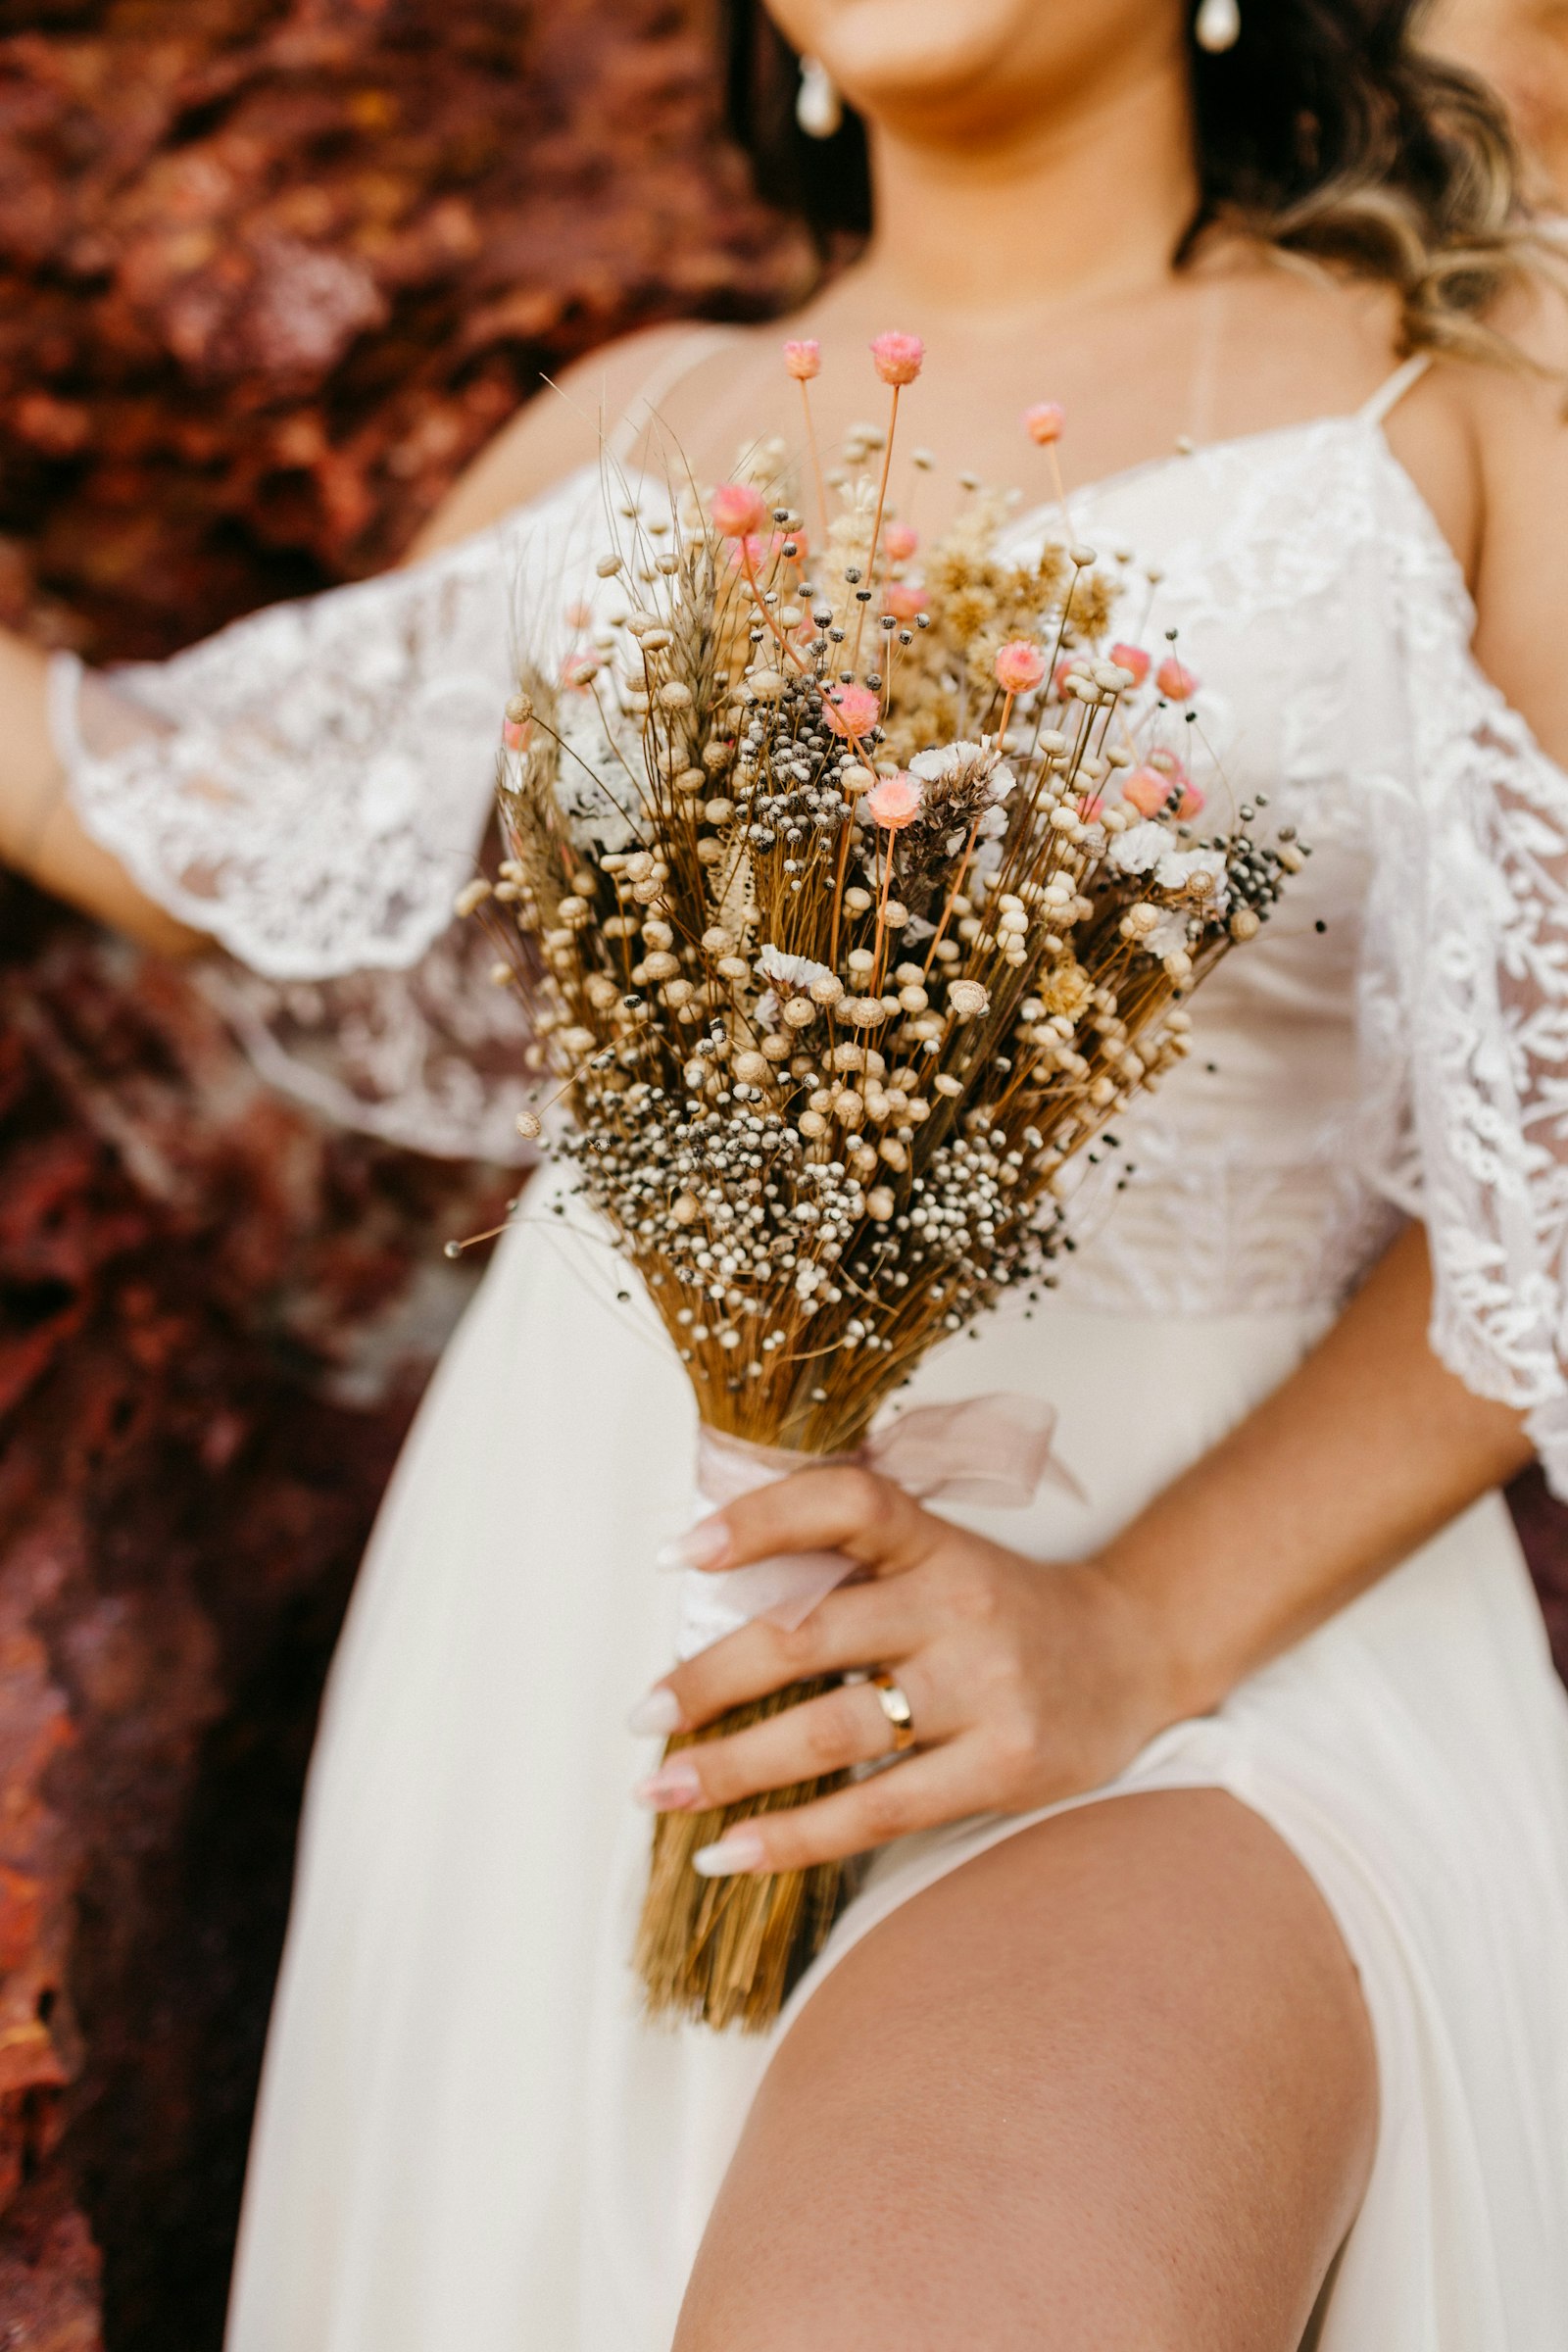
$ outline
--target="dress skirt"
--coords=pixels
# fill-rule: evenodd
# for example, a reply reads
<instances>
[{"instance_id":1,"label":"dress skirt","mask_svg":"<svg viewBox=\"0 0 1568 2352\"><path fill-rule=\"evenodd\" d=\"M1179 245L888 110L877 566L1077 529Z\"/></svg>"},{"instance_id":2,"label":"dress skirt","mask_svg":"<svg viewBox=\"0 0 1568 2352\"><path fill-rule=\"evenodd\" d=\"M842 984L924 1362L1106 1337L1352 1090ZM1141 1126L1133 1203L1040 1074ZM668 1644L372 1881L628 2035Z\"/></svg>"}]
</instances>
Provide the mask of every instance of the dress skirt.
<instances>
[{"instance_id":1,"label":"dress skirt","mask_svg":"<svg viewBox=\"0 0 1568 2352\"><path fill-rule=\"evenodd\" d=\"M329 1684L306 1810L295 1898L251 2162L227 2352L667 2352L689 2265L772 2041L644 2026L627 1967L650 1833L629 1792L654 1754L622 1729L632 1702L672 1662L678 1583L653 1566L658 1545L691 1518L695 1409L684 1376L628 1270L549 1174L536 1180L427 1396L382 1509ZM1132 1788L1218 1785L1257 1810L1297 1851L1332 1907L1362 1979L1378 2050L1382 2116L1372 2179L1322 2318L1322 2352L1561 2352L1568 2327L1568 1713L1504 1503L1493 1494L1208 1717L1169 1729L1096 1802ZM1082 1499L1048 1485L1028 1510L951 1514L1042 1561L1094 1547L1286 1376L1329 1319L1329 1309L1182 1318L1086 1312L1050 1298L1028 1317L1011 1307L930 1360L910 1400L1027 1389L1049 1396ZM887 1911L1022 1822L990 1816L887 1848L791 2006Z\"/></svg>"}]
</instances>

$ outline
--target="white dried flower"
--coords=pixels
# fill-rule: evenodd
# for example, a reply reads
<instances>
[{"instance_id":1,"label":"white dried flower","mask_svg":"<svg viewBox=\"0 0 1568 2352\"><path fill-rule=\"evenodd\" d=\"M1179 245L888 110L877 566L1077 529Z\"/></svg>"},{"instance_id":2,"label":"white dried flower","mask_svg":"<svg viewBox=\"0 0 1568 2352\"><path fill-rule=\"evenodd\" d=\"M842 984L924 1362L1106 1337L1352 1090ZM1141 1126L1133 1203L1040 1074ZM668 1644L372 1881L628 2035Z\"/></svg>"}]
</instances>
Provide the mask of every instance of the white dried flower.
<instances>
[{"instance_id":1,"label":"white dried flower","mask_svg":"<svg viewBox=\"0 0 1568 2352\"><path fill-rule=\"evenodd\" d=\"M1155 870L1154 879L1160 886L1173 892L1191 890L1196 880L1201 884L1201 890L1194 894L1203 896L1216 912L1223 912L1230 902L1226 881L1226 860L1222 851L1201 849L1183 850L1168 846Z\"/></svg>"},{"instance_id":2,"label":"white dried flower","mask_svg":"<svg viewBox=\"0 0 1568 2352\"><path fill-rule=\"evenodd\" d=\"M1148 953L1164 961L1185 954L1188 943L1188 917L1178 909L1160 910L1154 925L1145 933L1141 943Z\"/></svg>"},{"instance_id":3,"label":"white dried flower","mask_svg":"<svg viewBox=\"0 0 1568 2352\"><path fill-rule=\"evenodd\" d=\"M1171 850L1171 837L1166 827L1151 819L1130 827L1113 841L1107 854L1107 861L1118 871L1130 875L1151 872Z\"/></svg>"},{"instance_id":4,"label":"white dried flower","mask_svg":"<svg viewBox=\"0 0 1568 2352\"><path fill-rule=\"evenodd\" d=\"M819 1002L827 1001L817 995L818 984L831 981L836 991L838 986L835 976L828 967L809 958L789 954L769 943L762 946L756 958L756 971L781 992L810 994Z\"/></svg>"},{"instance_id":5,"label":"white dried flower","mask_svg":"<svg viewBox=\"0 0 1568 2352\"><path fill-rule=\"evenodd\" d=\"M947 1000L953 1012L961 1019L976 1017L986 1012L990 1006L989 993L981 983L973 980L957 979L949 984Z\"/></svg>"},{"instance_id":6,"label":"white dried flower","mask_svg":"<svg viewBox=\"0 0 1568 2352\"><path fill-rule=\"evenodd\" d=\"M951 745L922 751L910 762L910 772L928 785L958 791L983 784L992 803L1004 803L1014 787L1015 776L994 746L963 740Z\"/></svg>"}]
</instances>

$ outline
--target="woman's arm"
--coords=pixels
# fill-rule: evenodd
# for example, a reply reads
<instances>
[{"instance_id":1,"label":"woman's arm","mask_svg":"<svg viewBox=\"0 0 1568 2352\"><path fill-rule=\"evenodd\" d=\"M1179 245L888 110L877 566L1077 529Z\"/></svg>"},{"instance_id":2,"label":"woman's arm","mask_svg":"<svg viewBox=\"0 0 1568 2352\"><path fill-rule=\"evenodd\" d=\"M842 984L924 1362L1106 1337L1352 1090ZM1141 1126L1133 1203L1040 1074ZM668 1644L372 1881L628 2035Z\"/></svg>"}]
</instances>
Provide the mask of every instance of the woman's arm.
<instances>
[{"instance_id":1,"label":"woman's arm","mask_svg":"<svg viewBox=\"0 0 1568 2352\"><path fill-rule=\"evenodd\" d=\"M13 634L0 630L0 861L69 903L163 954L187 955L208 945L205 935L178 922L140 890L117 859L88 834L72 808L66 774L52 738L47 698L47 659L40 650ZM469 467L416 541L407 561L415 563L496 521L596 454L602 415L613 421L659 363L664 348L686 329L666 328L625 339L568 370L559 389L529 404Z\"/></svg>"},{"instance_id":2,"label":"woman's arm","mask_svg":"<svg viewBox=\"0 0 1568 2352\"><path fill-rule=\"evenodd\" d=\"M1212 1708L1246 1676L1321 1624L1530 1456L1518 1414L1475 1396L1438 1363L1426 1341L1430 1289L1422 1231L1412 1226L1387 1254L1326 1339L1286 1383L1091 1561L1045 1567L953 1527L869 1472L811 1470L747 1496L691 1532L692 1564L716 1571L784 1551L839 1547L867 1571L867 1581L832 1593L794 1634L754 1623L671 1674L642 1720L651 1728L699 1728L722 1711L795 1680L883 1661L906 1690L923 1751L900 1767L795 1811L769 1814L729 1834L713 1869L779 1869L847 1854L975 1810L1024 1811L1105 1784L1167 1725ZM886 1755L890 1731L875 1692L853 1685L728 1738L678 1751L644 1791L662 1809L698 1809Z\"/></svg>"},{"instance_id":3,"label":"woman's arm","mask_svg":"<svg viewBox=\"0 0 1568 2352\"><path fill-rule=\"evenodd\" d=\"M200 936L175 921L137 888L117 860L85 832L69 803L66 776L51 736L46 686L47 659L37 648L10 632L0 631L0 862L86 912L159 952L172 955L188 954L204 944Z\"/></svg>"}]
</instances>

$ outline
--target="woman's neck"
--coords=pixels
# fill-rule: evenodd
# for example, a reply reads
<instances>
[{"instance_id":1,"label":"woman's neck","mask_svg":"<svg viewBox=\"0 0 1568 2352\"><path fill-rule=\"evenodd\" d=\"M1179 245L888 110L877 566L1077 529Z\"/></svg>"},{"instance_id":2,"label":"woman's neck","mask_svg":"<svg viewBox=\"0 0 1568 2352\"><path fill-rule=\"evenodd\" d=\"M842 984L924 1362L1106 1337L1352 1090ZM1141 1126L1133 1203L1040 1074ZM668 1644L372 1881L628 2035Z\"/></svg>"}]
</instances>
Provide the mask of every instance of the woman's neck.
<instances>
[{"instance_id":1,"label":"woman's neck","mask_svg":"<svg viewBox=\"0 0 1568 2352\"><path fill-rule=\"evenodd\" d=\"M1078 88L1014 130L992 124L985 138L919 135L880 124L871 133L877 231L855 276L858 299L873 292L890 310L947 331L1002 334L1057 311L1145 291L1170 275L1173 252L1197 206L1198 190L1185 62L1153 42L1147 56L1126 62L1089 90Z\"/></svg>"}]
</instances>

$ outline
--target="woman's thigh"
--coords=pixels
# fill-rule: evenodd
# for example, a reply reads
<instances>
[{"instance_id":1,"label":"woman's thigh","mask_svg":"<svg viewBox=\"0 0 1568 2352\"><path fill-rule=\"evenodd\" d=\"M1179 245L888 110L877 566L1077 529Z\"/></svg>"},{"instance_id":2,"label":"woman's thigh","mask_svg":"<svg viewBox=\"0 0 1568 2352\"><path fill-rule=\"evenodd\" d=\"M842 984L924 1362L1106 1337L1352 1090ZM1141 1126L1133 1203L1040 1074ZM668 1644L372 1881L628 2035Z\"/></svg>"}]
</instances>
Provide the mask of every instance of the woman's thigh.
<instances>
[{"instance_id":1,"label":"woman's thigh","mask_svg":"<svg viewBox=\"0 0 1568 2352\"><path fill-rule=\"evenodd\" d=\"M1294 2352L1365 2183L1376 2132L1376 2063L1355 1976L1332 1916L1305 1871L1264 1822L1221 1790L1138 1793L1072 1811L1014 1835L908 1901L851 1950L809 2000L773 2059L713 2213L693 2276L674 2352L949 2352L960 2342L1007 2352Z\"/></svg>"}]
</instances>

